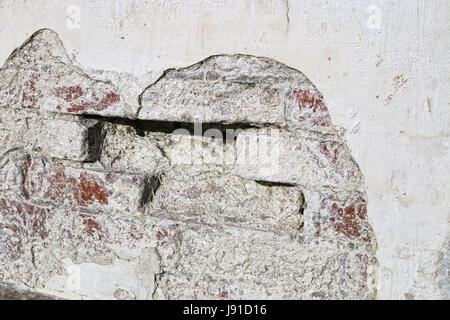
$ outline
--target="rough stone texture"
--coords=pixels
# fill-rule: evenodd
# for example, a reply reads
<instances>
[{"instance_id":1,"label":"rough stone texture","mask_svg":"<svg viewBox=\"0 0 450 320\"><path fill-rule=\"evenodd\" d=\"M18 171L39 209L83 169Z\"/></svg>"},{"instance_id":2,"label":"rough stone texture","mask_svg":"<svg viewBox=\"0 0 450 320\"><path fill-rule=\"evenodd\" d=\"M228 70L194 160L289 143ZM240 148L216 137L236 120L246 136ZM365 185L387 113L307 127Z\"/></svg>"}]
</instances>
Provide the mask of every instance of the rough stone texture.
<instances>
[{"instance_id":1,"label":"rough stone texture","mask_svg":"<svg viewBox=\"0 0 450 320\"><path fill-rule=\"evenodd\" d=\"M328 132L331 130L331 122L321 94L301 72L297 71L271 59L242 55L223 55L211 57L189 67L176 70L168 70L153 84L148 87L140 96L141 108L138 114L139 119L186 122L223 123L245 123L259 125L264 125L268 124Z\"/></svg>"},{"instance_id":2,"label":"rough stone texture","mask_svg":"<svg viewBox=\"0 0 450 320\"><path fill-rule=\"evenodd\" d=\"M46 120L37 122L29 122L29 130L34 139L30 138L29 142L35 140L35 148L39 148L43 154L50 157L80 161L92 161L97 159L101 140L100 133L102 124L97 121L88 119L82 120L44 119Z\"/></svg>"},{"instance_id":3,"label":"rough stone texture","mask_svg":"<svg viewBox=\"0 0 450 320\"><path fill-rule=\"evenodd\" d=\"M230 225L259 230L275 230L296 232L302 228L303 224L302 210L303 196L299 189L279 186L268 187L253 181L243 181L237 177L230 174L222 174L218 172L205 172L199 173L194 176L184 174L178 170L174 170L163 177L162 183L158 191L158 195L150 205L155 216L179 219L185 221L200 222L204 224L225 225ZM278 208L274 212L273 208Z\"/></svg>"},{"instance_id":4,"label":"rough stone texture","mask_svg":"<svg viewBox=\"0 0 450 320\"><path fill-rule=\"evenodd\" d=\"M60 39L52 30L43 29L33 34L19 49L13 52L0 71L0 105L16 108L78 114L100 114L106 116L135 116L134 107L127 104L117 91L116 87L110 82L91 78L80 68L75 65L67 55Z\"/></svg>"},{"instance_id":5,"label":"rough stone texture","mask_svg":"<svg viewBox=\"0 0 450 320\"><path fill-rule=\"evenodd\" d=\"M107 211L112 210L133 213L139 210L144 203L146 203L157 183L144 175L112 171L81 169L60 166L49 164L38 158L31 158L28 162L27 172L28 178L25 184L26 191L30 198L36 201L51 202L61 205L71 207L79 207L88 210Z\"/></svg>"},{"instance_id":6,"label":"rough stone texture","mask_svg":"<svg viewBox=\"0 0 450 320\"><path fill-rule=\"evenodd\" d=\"M239 55L214 56L188 68L166 71L162 77L138 95L126 90L116 75L109 81L107 72L98 78L76 66L67 56L56 33L41 29L13 53L0 71L1 128L0 199L0 280L23 284L32 290L64 298L114 299L371 299L375 297L376 239L367 219L367 201L362 174L330 120L322 96L302 73L270 59ZM255 147L246 148L246 141L258 137ZM210 123L200 129L193 122Z\"/></svg>"},{"instance_id":7,"label":"rough stone texture","mask_svg":"<svg viewBox=\"0 0 450 320\"><path fill-rule=\"evenodd\" d=\"M4 151L15 149L19 149L27 152L31 154L37 154L54 158L81 161L96 161L99 155L101 140L101 122L91 119L83 119L76 116L70 116L54 114L50 114L40 115L39 113L5 108L2 108L0 115L1 122L0 127L0 133L3 142L0 148Z\"/></svg>"},{"instance_id":8,"label":"rough stone texture","mask_svg":"<svg viewBox=\"0 0 450 320\"><path fill-rule=\"evenodd\" d=\"M269 59L258 58L246 56L216 56L184 69L166 71L160 79L145 90L140 98L142 106L139 113L139 118L155 120L197 122L253 123L262 124L266 123L279 124L284 123L284 98L286 86L285 82L290 80L296 72L273 62ZM265 74L260 75L263 69Z\"/></svg>"},{"instance_id":9,"label":"rough stone texture","mask_svg":"<svg viewBox=\"0 0 450 320\"><path fill-rule=\"evenodd\" d=\"M363 179L360 171L345 145L336 135L327 137L301 132L290 133L273 130L253 130L243 132L237 137L236 148L237 157L235 173L249 179L294 184L307 189L316 189L331 188L352 191L362 191L361 188Z\"/></svg>"}]
</instances>

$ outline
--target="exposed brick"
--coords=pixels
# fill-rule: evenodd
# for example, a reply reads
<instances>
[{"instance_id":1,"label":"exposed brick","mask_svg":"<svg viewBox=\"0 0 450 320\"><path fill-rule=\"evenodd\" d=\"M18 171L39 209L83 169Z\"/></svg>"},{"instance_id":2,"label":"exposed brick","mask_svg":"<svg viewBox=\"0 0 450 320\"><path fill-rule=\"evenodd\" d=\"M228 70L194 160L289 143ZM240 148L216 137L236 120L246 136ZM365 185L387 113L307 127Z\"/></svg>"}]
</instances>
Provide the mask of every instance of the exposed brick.
<instances>
[{"instance_id":1,"label":"exposed brick","mask_svg":"<svg viewBox=\"0 0 450 320\"><path fill-rule=\"evenodd\" d=\"M6 154L9 158L9 152L16 150L21 150L28 153L39 153L45 156L61 159L68 159L78 161L93 161L98 159L100 146L102 140L101 136L102 122L92 119L87 119L77 116L69 115L41 114L35 111L21 110L9 108L2 108L1 112L0 139L2 143L2 147L10 151Z\"/></svg>"},{"instance_id":2,"label":"exposed brick","mask_svg":"<svg viewBox=\"0 0 450 320\"><path fill-rule=\"evenodd\" d=\"M297 238L261 231L236 228L215 228L197 225L179 229L181 240L178 249L177 263L165 268L166 272L160 280L161 298L186 299L217 299L224 298L237 299L248 297L259 299L298 299L302 297L325 299L337 295L341 298L356 298L356 293L349 288L367 280L367 262L369 258L358 252L355 244L351 250L347 248L348 241L336 242L323 238L310 242ZM343 288L338 292L331 292L323 288L339 285ZM323 253L334 251L337 255L327 255ZM366 249L366 242L360 246Z\"/></svg>"},{"instance_id":3,"label":"exposed brick","mask_svg":"<svg viewBox=\"0 0 450 320\"><path fill-rule=\"evenodd\" d=\"M277 130L249 130L239 134L236 142L237 156L235 171L238 175L250 179L293 184L308 188L318 189L325 187L347 190L359 190L362 184L362 177L359 169L345 146L337 137L333 140L327 140L323 141L296 133L286 134Z\"/></svg>"},{"instance_id":4,"label":"exposed brick","mask_svg":"<svg viewBox=\"0 0 450 320\"><path fill-rule=\"evenodd\" d=\"M325 226L331 227L333 230L347 238L352 240L356 239L366 242L371 242L371 235L372 231L369 225L367 217L367 203L361 198L356 196L340 197L337 194L324 197L321 202L319 214L313 216L319 229Z\"/></svg>"},{"instance_id":5,"label":"exposed brick","mask_svg":"<svg viewBox=\"0 0 450 320\"><path fill-rule=\"evenodd\" d=\"M80 119L76 120L50 119L41 119L38 121L30 123L29 128L31 132L30 140L35 139L35 148L45 155L61 159L67 159L79 161L91 161L96 160L99 154L99 150L101 138L101 123L97 121L93 120Z\"/></svg>"},{"instance_id":6,"label":"exposed brick","mask_svg":"<svg viewBox=\"0 0 450 320\"><path fill-rule=\"evenodd\" d=\"M231 175L219 176L212 180L205 174L199 174L195 177L185 176L180 172L164 175L164 182L158 190L158 195L151 204L153 210L152 215L160 217L175 217L181 220L196 221L204 223L215 224L235 225L252 228L271 230L298 230L302 224L302 217L300 213L302 202L302 195L299 188L284 186L270 186L252 181L248 181L244 184L239 177ZM236 198L236 194L241 195Z\"/></svg>"},{"instance_id":7,"label":"exposed brick","mask_svg":"<svg viewBox=\"0 0 450 320\"><path fill-rule=\"evenodd\" d=\"M51 30L43 29L33 34L26 42L11 55L0 72L0 96L6 97L4 102L11 107L33 110L49 111L59 113L86 114L95 114L107 116L121 116L132 117L136 115L136 110L127 106L117 88L110 82L92 78L72 63L66 53L63 45L57 34Z\"/></svg>"},{"instance_id":8,"label":"exposed brick","mask_svg":"<svg viewBox=\"0 0 450 320\"><path fill-rule=\"evenodd\" d=\"M150 297L207 299L289 299L312 298L317 299L373 297L376 291L369 287L376 246L374 233L368 222L362 174L345 144L332 125L323 96L302 73L271 59L241 55L213 56L187 68L166 70L160 78L143 91L134 76L100 70L85 72L69 58L58 36L52 30L40 30L13 52L0 70L0 136L2 153L0 164L0 275L36 287L89 297L103 291L116 298ZM220 134L234 128L241 132L236 140L200 136L194 126L194 139L171 129L191 129L191 125L178 122L210 122L207 127ZM62 269L69 266L82 271L84 279L98 279L87 292L84 287L71 292L61 285L68 275ZM164 174L161 189L152 197L158 183L153 171ZM117 279L129 274L132 283L123 288ZM134 121L129 118L175 122ZM103 132L99 120L106 123Z\"/></svg>"},{"instance_id":9,"label":"exposed brick","mask_svg":"<svg viewBox=\"0 0 450 320\"><path fill-rule=\"evenodd\" d=\"M31 199L47 201L67 205L71 207L79 207L83 209L104 210L111 210L124 213L134 213L140 209L144 202L146 202L152 191L153 183L145 175L120 172L115 172L96 170L69 168L71 167L59 167L55 165L45 163L41 158L33 158L29 161L28 170L28 178L26 187Z\"/></svg>"},{"instance_id":10,"label":"exposed brick","mask_svg":"<svg viewBox=\"0 0 450 320\"><path fill-rule=\"evenodd\" d=\"M178 70L169 70L158 81L147 88L141 95L142 108L139 113L138 118L143 119L171 121L192 122L196 121L207 122L246 123L264 124L268 123L281 125L285 123L284 115L285 91L292 81L306 81L305 77L300 73L268 58L260 58L242 55L221 56L213 56L190 67Z\"/></svg>"},{"instance_id":11,"label":"exposed brick","mask_svg":"<svg viewBox=\"0 0 450 320\"><path fill-rule=\"evenodd\" d=\"M101 83L96 83L92 88L80 83L80 84L68 86L56 87L52 90L52 93L59 103L55 106L52 106L51 111L58 112L64 112L80 114L104 114L109 115L108 109L113 107L115 105L120 104L121 98L119 94L112 88L108 88L108 85ZM50 106L46 106L45 109L50 111Z\"/></svg>"},{"instance_id":12,"label":"exposed brick","mask_svg":"<svg viewBox=\"0 0 450 320\"><path fill-rule=\"evenodd\" d=\"M4 282L0 282L0 300L56 300L57 297L37 292L18 286L8 283Z\"/></svg>"},{"instance_id":13,"label":"exposed brick","mask_svg":"<svg viewBox=\"0 0 450 320\"><path fill-rule=\"evenodd\" d=\"M281 299L285 300L293 299L310 298L306 292L299 293L298 284L290 278L283 277L275 280L263 277L259 279L257 277L247 276L231 278L208 274L190 276L185 274L173 273L162 274L157 293L153 296L157 299L206 300L226 300L230 299L234 300L247 299L263 300L270 299Z\"/></svg>"}]
</instances>

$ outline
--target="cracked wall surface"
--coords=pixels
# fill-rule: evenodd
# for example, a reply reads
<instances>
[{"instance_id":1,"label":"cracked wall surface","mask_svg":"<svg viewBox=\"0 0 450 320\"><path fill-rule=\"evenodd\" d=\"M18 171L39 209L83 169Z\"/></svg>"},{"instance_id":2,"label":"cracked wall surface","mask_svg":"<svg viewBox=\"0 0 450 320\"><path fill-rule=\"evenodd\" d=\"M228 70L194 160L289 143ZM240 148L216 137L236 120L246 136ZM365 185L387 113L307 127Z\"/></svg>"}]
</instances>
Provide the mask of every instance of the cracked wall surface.
<instances>
[{"instance_id":1,"label":"cracked wall surface","mask_svg":"<svg viewBox=\"0 0 450 320\"><path fill-rule=\"evenodd\" d=\"M57 33L42 28L11 54L0 71L1 162L0 177L0 280L11 285L25 286L37 293L64 298L155 299L371 299L375 297L376 239L367 217L367 200L362 173L331 121L322 95L302 73L271 59L244 55L217 55L185 68L168 70L157 80L138 93L117 74L110 78L86 71L69 59Z\"/></svg>"}]
</instances>

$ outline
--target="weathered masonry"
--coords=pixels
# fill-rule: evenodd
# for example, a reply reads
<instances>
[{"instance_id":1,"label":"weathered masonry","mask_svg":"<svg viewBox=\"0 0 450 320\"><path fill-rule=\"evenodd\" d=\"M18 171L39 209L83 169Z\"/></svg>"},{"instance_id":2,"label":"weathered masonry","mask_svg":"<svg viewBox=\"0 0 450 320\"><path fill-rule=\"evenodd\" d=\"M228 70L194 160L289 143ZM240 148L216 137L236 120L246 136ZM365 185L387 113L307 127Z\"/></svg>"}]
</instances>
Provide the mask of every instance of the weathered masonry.
<instances>
[{"instance_id":1,"label":"weathered masonry","mask_svg":"<svg viewBox=\"0 0 450 320\"><path fill-rule=\"evenodd\" d=\"M129 89L125 75L86 71L69 58L57 34L47 29L36 32L10 55L0 72L0 290L16 291L39 297L139 299L355 299L371 299L375 297L374 283L376 239L367 217L367 200L361 171L333 126L321 94L302 73L270 59L243 55L217 55L183 69L170 69L138 94Z\"/></svg>"}]
</instances>

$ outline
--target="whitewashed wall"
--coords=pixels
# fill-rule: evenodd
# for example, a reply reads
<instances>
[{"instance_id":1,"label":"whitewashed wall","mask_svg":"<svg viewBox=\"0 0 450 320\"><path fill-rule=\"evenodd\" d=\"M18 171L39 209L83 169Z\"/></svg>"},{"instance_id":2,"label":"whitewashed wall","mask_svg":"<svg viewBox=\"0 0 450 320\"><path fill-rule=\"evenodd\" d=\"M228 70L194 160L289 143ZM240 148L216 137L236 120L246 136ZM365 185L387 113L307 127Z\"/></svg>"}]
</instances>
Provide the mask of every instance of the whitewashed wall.
<instances>
[{"instance_id":1,"label":"whitewashed wall","mask_svg":"<svg viewBox=\"0 0 450 320\"><path fill-rule=\"evenodd\" d=\"M167 68L187 66L213 54L244 53L274 58L305 73L324 95L334 124L339 126L365 176L369 199L368 215L377 235L379 260L378 299L448 298L448 233L450 198L448 191L450 152L450 75L450 0L403 0L331 1L285 0L235 1L215 0L189 1L165 0L143 1L55 1L0 0L0 63L35 30L46 27L56 31L73 57L85 67L131 73L139 78L143 88Z\"/></svg>"}]
</instances>

